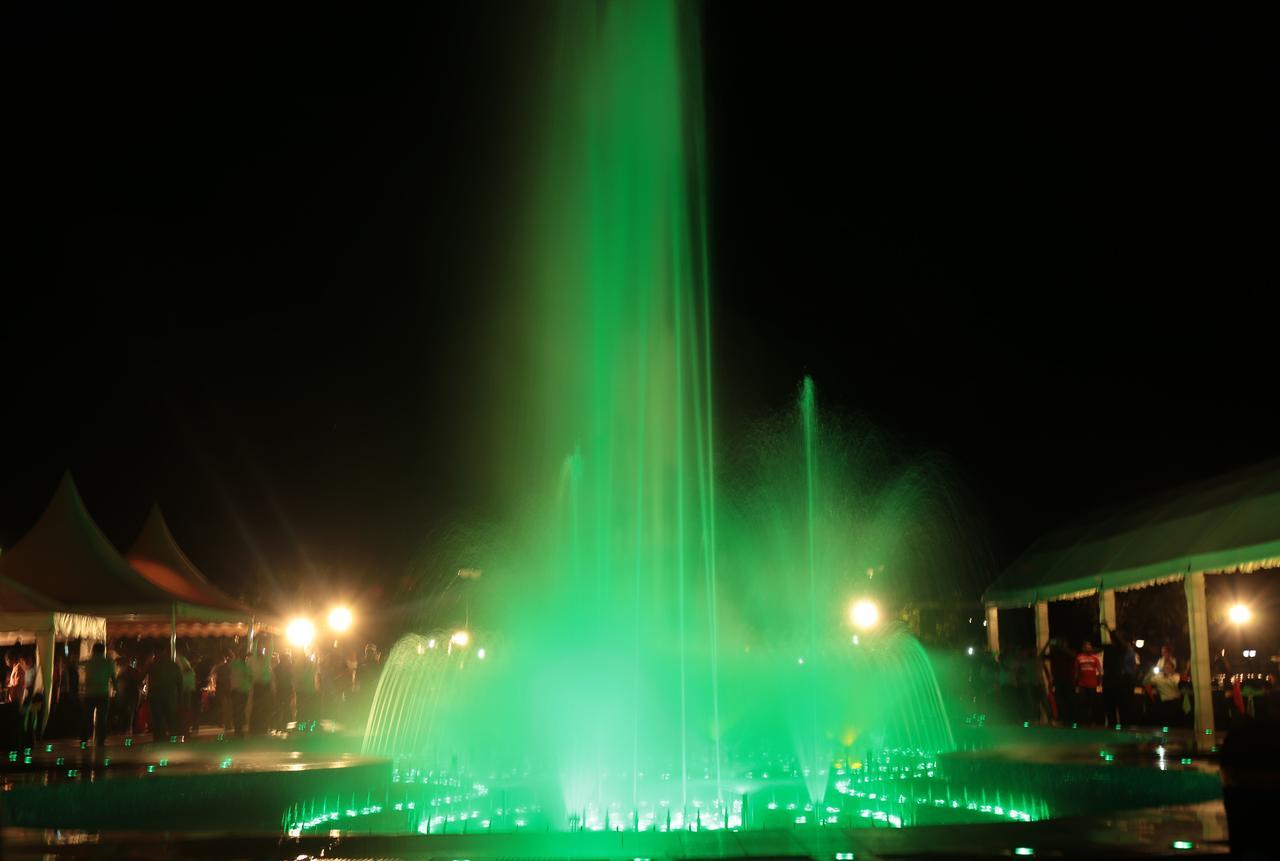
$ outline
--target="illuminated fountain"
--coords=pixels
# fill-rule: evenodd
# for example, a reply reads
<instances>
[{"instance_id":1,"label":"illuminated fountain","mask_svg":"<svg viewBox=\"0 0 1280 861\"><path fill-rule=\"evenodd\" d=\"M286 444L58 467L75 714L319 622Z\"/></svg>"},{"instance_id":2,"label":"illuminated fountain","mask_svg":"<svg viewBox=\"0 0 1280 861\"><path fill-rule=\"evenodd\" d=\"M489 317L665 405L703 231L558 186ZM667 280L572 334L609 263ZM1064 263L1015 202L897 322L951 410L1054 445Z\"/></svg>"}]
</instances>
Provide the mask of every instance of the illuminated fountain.
<instances>
[{"instance_id":1,"label":"illuminated fountain","mask_svg":"<svg viewBox=\"0 0 1280 861\"><path fill-rule=\"evenodd\" d=\"M714 829L763 822L770 803L797 822L814 821L831 791L835 771L885 749L936 752L953 746L932 668L920 645L894 621L857 627L848 616L856 598L888 597L931 565L942 522L926 469L896 467L874 439L825 430L816 414L813 383L805 380L795 413L754 432L741 463L721 464L714 407L704 154L696 23L681 3L657 2L567 6L523 271L521 376L503 400L519 405L505 468L523 508L502 540L454 563L483 569L485 576L465 585L476 637L461 645L447 632L406 638L392 652L370 715L365 752L397 756L403 773L453 799L449 786L481 785L474 816L489 825L510 819L511 799L554 829Z\"/></svg>"}]
</instances>

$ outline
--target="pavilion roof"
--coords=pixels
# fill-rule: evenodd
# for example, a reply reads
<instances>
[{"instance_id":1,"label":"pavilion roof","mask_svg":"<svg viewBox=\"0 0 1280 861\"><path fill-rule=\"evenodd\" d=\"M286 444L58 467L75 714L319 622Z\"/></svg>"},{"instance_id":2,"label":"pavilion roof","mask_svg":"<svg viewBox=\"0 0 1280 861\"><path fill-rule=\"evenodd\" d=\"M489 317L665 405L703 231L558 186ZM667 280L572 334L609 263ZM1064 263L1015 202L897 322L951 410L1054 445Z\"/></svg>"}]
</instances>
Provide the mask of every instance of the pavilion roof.
<instances>
[{"instance_id":1,"label":"pavilion roof","mask_svg":"<svg viewBox=\"0 0 1280 861\"><path fill-rule=\"evenodd\" d=\"M1280 457L1133 504L1102 512L1040 538L989 586L983 601L1000 606L1024 606L1039 601L1073 598L1102 589L1129 589L1180 579L1189 573L1243 571L1280 565Z\"/></svg>"}]
</instances>

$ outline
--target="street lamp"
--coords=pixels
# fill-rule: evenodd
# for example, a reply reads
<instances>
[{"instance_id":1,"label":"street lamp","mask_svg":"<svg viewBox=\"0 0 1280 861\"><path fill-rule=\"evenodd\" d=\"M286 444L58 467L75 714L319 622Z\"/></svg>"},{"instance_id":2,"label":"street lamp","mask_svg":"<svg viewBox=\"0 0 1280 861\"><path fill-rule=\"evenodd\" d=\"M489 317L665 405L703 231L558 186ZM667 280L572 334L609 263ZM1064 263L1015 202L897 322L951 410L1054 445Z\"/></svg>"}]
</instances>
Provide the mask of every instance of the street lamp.
<instances>
[{"instance_id":1,"label":"street lamp","mask_svg":"<svg viewBox=\"0 0 1280 861\"><path fill-rule=\"evenodd\" d=\"M344 606L336 606L330 610L327 619L330 629L338 633L343 633L350 629L353 623L353 615L350 609Z\"/></svg>"},{"instance_id":2,"label":"street lamp","mask_svg":"<svg viewBox=\"0 0 1280 861\"><path fill-rule=\"evenodd\" d=\"M289 621L286 627L286 637L290 644L296 647L305 649L311 645L315 636L315 626L309 619L298 617Z\"/></svg>"},{"instance_id":3,"label":"street lamp","mask_svg":"<svg viewBox=\"0 0 1280 861\"><path fill-rule=\"evenodd\" d=\"M875 627L878 623L880 618L880 611L876 604L867 598L858 601L851 607L850 614L851 620L856 627L865 630Z\"/></svg>"},{"instance_id":4,"label":"street lamp","mask_svg":"<svg viewBox=\"0 0 1280 861\"><path fill-rule=\"evenodd\" d=\"M1252 617L1252 613L1249 607L1241 603L1237 603L1229 608L1228 615L1231 622L1236 625L1243 625L1249 622Z\"/></svg>"}]
</instances>

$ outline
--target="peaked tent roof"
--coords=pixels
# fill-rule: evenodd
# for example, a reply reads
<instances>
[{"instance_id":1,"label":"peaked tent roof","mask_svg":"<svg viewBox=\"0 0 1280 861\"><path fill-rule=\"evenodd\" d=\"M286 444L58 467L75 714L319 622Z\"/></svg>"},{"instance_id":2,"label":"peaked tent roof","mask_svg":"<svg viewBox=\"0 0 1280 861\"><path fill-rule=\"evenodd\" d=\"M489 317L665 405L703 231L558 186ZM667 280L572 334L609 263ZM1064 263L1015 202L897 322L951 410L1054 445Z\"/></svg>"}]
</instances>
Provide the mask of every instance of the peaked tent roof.
<instances>
[{"instance_id":1,"label":"peaked tent roof","mask_svg":"<svg viewBox=\"0 0 1280 861\"><path fill-rule=\"evenodd\" d=\"M1140 504L1114 510L1050 534L1037 541L996 580L983 597L988 604L1015 606L1068 597L1100 589L1124 589L1175 579L1192 572L1217 572L1280 565L1280 457L1216 478L1190 485Z\"/></svg>"},{"instance_id":2,"label":"peaked tent roof","mask_svg":"<svg viewBox=\"0 0 1280 861\"><path fill-rule=\"evenodd\" d=\"M34 590L68 607L130 606L166 603L173 599L136 573L120 555L89 515L68 471L63 477L50 503L35 526L6 552L0 555L0 575L27 589Z\"/></svg>"},{"instance_id":3,"label":"peaked tent roof","mask_svg":"<svg viewBox=\"0 0 1280 861\"><path fill-rule=\"evenodd\" d=\"M150 583L190 603L251 615L251 610L228 596L210 582L189 559L177 544L157 503L152 509L139 535L126 555L128 563Z\"/></svg>"},{"instance_id":4,"label":"peaked tent roof","mask_svg":"<svg viewBox=\"0 0 1280 861\"><path fill-rule=\"evenodd\" d=\"M48 612L63 609L61 604L54 600L5 577L0 577L0 613L17 613Z\"/></svg>"}]
</instances>

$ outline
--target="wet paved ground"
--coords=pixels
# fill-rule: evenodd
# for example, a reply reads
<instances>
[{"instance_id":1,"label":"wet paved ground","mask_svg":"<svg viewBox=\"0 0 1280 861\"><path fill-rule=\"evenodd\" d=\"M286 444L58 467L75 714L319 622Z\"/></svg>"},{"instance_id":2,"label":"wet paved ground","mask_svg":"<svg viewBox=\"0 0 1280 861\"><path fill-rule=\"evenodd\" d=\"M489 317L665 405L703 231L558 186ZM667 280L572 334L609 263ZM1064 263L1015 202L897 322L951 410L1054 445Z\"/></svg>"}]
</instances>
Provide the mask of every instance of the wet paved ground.
<instances>
[{"instance_id":1,"label":"wet paved ground","mask_svg":"<svg viewBox=\"0 0 1280 861\"><path fill-rule=\"evenodd\" d=\"M1227 853L1225 819L1220 801L1198 805L1038 822L864 830L824 829L689 834L619 833L357 837L282 841L277 837L170 836L139 833L98 834L10 831L7 858L36 859L109 857L122 859L324 859L364 858L451 861L511 858L622 861L691 858L810 858L822 861L934 857L1009 858L1034 853L1035 857L1108 859L1119 858L1200 857Z\"/></svg>"},{"instance_id":2,"label":"wet paved ground","mask_svg":"<svg viewBox=\"0 0 1280 861\"><path fill-rule=\"evenodd\" d=\"M1031 770L1079 797L1081 814L1039 821L849 829L835 827L698 833L538 833L428 836L331 834L299 838L285 838L275 813L259 816L279 799L297 798L317 789L332 793L335 780L351 780L352 789L384 779L386 765L324 751L344 745L336 739L304 738L218 741L213 735L179 744L111 745L99 754L70 745L34 750L4 764L5 799L13 825L77 820L74 830L5 829L3 858L274 859L372 857L454 861L508 858L546 859L811 858L823 861L876 858L1036 856L1078 858L1181 857L1225 853L1227 831L1221 800L1181 804L1178 797L1189 785L1202 800L1217 777L1216 755L1193 750L1189 734L1032 728L994 731L972 750L951 754L952 768L985 777L1010 769ZM1110 790L1132 785L1139 798L1156 785L1161 806L1099 813L1091 789L1105 784ZM146 831L106 830L121 825L153 829ZM73 818L53 814L59 810L75 811Z\"/></svg>"}]
</instances>

